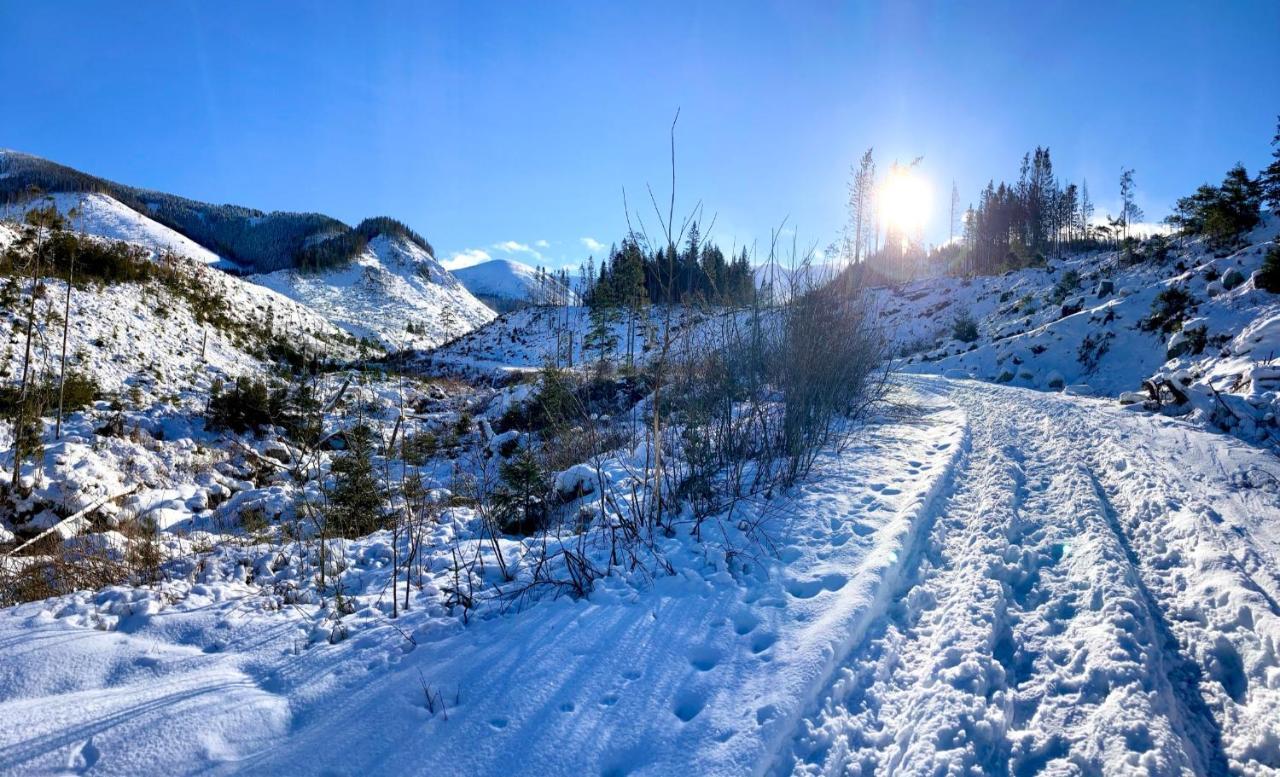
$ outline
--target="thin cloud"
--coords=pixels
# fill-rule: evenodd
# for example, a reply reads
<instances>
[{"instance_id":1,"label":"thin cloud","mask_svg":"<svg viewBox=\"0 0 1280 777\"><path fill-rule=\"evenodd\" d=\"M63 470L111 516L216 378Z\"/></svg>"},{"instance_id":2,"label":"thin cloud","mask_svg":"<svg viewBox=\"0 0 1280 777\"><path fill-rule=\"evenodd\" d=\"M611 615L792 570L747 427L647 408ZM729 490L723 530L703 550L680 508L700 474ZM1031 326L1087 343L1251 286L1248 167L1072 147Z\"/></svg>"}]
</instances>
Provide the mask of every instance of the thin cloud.
<instances>
[{"instance_id":1,"label":"thin cloud","mask_svg":"<svg viewBox=\"0 0 1280 777\"><path fill-rule=\"evenodd\" d=\"M491 255L483 249L467 249L467 250L454 253L450 258L446 259L443 263L446 269L450 270L457 269L478 264L491 259Z\"/></svg>"},{"instance_id":2,"label":"thin cloud","mask_svg":"<svg viewBox=\"0 0 1280 777\"><path fill-rule=\"evenodd\" d=\"M542 253L529 245L512 240L508 240L494 244L491 248L509 254L524 254L532 257L537 260L541 261L543 257Z\"/></svg>"},{"instance_id":3,"label":"thin cloud","mask_svg":"<svg viewBox=\"0 0 1280 777\"><path fill-rule=\"evenodd\" d=\"M550 243L545 239L541 239L536 241L533 245L537 248L542 249L546 249L550 247Z\"/></svg>"},{"instance_id":4,"label":"thin cloud","mask_svg":"<svg viewBox=\"0 0 1280 777\"><path fill-rule=\"evenodd\" d=\"M581 244L589 250L596 253L604 251L607 247L602 243L591 237L582 237L580 240Z\"/></svg>"}]
</instances>

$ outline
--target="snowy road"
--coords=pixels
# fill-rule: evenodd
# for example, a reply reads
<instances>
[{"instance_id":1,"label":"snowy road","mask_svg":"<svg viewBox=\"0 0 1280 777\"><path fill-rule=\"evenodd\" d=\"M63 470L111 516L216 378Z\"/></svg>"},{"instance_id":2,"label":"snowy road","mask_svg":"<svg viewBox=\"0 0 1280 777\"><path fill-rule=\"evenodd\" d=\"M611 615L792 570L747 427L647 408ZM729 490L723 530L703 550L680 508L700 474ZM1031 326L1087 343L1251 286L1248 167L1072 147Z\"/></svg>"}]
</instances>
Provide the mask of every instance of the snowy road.
<instances>
[{"instance_id":1,"label":"snowy road","mask_svg":"<svg viewBox=\"0 0 1280 777\"><path fill-rule=\"evenodd\" d=\"M184 774L193 773L388 774L1013 774L1277 774L1280 764L1280 495L1275 457L1235 440L1095 401L964 381L914 376L905 380L915 411L869 429L853 449L824 460L778 524L776 566L729 573L703 546L677 539L670 550L679 574L636 587L612 578L587 600L550 602L463 628L411 614L340 643L300 649L308 623L291 613L248 611L245 584L175 603L140 594L110 631L93 625L118 593L0 610L0 773ZM447 717L423 709L423 683L451 695Z\"/></svg>"},{"instance_id":2,"label":"snowy road","mask_svg":"<svg viewBox=\"0 0 1280 777\"><path fill-rule=\"evenodd\" d=\"M776 772L806 774L1179 774L1267 773L1280 767L1280 617L1275 539L1280 532L1275 483L1252 467L1275 469L1273 460L1231 440L1196 433L1164 419L1125 414L1098 404L1014 389L924 379L922 389L945 394L967 413L970 443L932 515L893 605L856 648L799 730Z\"/></svg>"}]
</instances>

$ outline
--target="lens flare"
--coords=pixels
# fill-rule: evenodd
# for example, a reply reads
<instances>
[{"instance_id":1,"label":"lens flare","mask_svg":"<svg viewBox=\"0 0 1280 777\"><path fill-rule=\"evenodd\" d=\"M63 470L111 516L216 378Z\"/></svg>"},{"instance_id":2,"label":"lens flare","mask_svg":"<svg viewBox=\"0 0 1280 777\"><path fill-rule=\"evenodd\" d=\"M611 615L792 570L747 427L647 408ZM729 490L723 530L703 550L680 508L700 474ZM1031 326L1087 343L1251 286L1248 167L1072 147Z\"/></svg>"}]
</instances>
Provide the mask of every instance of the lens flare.
<instances>
[{"instance_id":1,"label":"lens flare","mask_svg":"<svg viewBox=\"0 0 1280 777\"><path fill-rule=\"evenodd\" d=\"M890 230L906 236L913 235L923 228L927 220L930 197L930 189L927 182L908 168L897 168L892 170L880 186L879 203L881 218Z\"/></svg>"}]
</instances>

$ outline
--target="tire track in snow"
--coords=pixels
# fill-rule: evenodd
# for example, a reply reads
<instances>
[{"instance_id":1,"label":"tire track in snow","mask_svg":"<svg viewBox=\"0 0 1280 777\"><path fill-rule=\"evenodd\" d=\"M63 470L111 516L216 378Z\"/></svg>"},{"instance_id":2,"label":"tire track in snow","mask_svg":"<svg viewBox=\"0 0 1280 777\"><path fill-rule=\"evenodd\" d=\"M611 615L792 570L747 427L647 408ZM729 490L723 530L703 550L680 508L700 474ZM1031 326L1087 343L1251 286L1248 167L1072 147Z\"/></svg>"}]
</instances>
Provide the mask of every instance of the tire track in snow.
<instances>
[{"instance_id":1,"label":"tire track in snow","mask_svg":"<svg viewBox=\"0 0 1280 777\"><path fill-rule=\"evenodd\" d=\"M1176 704L1176 718L1182 735L1196 754L1198 773L1213 775L1229 774L1228 761L1223 749L1221 725L1200 695L1201 666L1184 654L1160 604L1142 578L1142 565L1117 517L1116 512L1098 478L1091 469L1085 469L1085 474L1100 505L1104 516L1130 567L1134 582L1140 593L1161 651L1156 657L1159 674L1167 679L1167 686Z\"/></svg>"},{"instance_id":2,"label":"tire track in snow","mask_svg":"<svg viewBox=\"0 0 1280 777\"><path fill-rule=\"evenodd\" d=\"M855 650L814 713L800 726L791 751L774 770L799 774L929 772L955 762L969 763L988 773L1000 773L1009 749L1004 736L1008 700L1005 668L994 652L999 636L1006 628L1007 589L998 575L991 575L990 558L999 558L1008 544L1005 534L1019 507L1022 475L1014 448L1002 449L1002 456L986 456L990 434L971 421L973 443L957 466L946 499L932 510L925 541L909 576L897 592L896 603Z\"/></svg>"},{"instance_id":3,"label":"tire track in snow","mask_svg":"<svg viewBox=\"0 0 1280 777\"><path fill-rule=\"evenodd\" d=\"M1238 523L1228 528L1222 514L1242 514L1258 507L1247 503L1251 496L1187 473L1215 458L1215 447L1199 437L1186 447L1186 459L1165 449L1160 456L1148 447L1126 450L1117 444L1126 435L1115 435L1095 452L1089 473L1094 490L1107 509L1111 525L1145 587L1153 613L1159 614L1172 663L1170 678L1194 735L1202 740L1209 773L1280 774L1280 616L1267 579L1250 570L1246 563L1251 557L1259 571L1272 575ZM1262 516L1277 517L1276 505L1262 508ZM1089 419L1080 417L1076 425L1087 428Z\"/></svg>"},{"instance_id":4,"label":"tire track in snow","mask_svg":"<svg viewBox=\"0 0 1280 777\"><path fill-rule=\"evenodd\" d=\"M1142 716L1099 718L1099 725L1133 740L1137 763L1100 752L1108 772L1137 768L1156 773L1179 771L1203 774L1280 774L1280 621L1271 584L1277 568L1274 554L1268 563L1259 553L1261 538L1249 532L1280 520L1280 505L1238 485L1241 473L1271 460L1268 455L1216 435L1190 430L1162 419L1124 413L1096 404L1013 389L953 384L948 394L976 418L975 403L1024 417L1028 424L1039 417L1047 433L1027 436L1028 442L1067 463L1063 482L1048 491L1075 490L1080 496L1065 500L1076 508L1062 516L1086 516L1103 531L1077 531L1072 543L1077 550L1089 549L1084 537L1102 540L1095 562L1077 565L1086 575L1118 556L1138 608L1133 624L1113 633L1123 640L1146 634L1154 652L1145 662L1156 681L1153 703L1172 727L1188 762L1180 768L1176 759L1152 762L1159 739ZM1077 632L1085 611L1067 621ZM1034 687L1019 688L1023 697L1034 697ZM1039 709L1045 709L1051 696L1043 697ZM1117 588L1120 603L1130 597ZM1048 667L1031 675L1045 677Z\"/></svg>"},{"instance_id":5,"label":"tire track in snow","mask_svg":"<svg viewBox=\"0 0 1280 777\"><path fill-rule=\"evenodd\" d=\"M1225 765L1218 739L1200 737L1203 726L1187 727L1188 709L1165 678L1170 667L1183 665L1169 655L1161 618L1112 525L1105 501L1099 498L1087 468L1078 461L1078 444L1051 427L1032 435L1035 414L1023 414L1022 434L1031 460L1025 530L1013 539L1023 550L1013 582L1019 612L1012 618L1014 651L1013 706L1009 771L1016 776L1083 767L1088 772L1109 774L1135 770L1147 773L1218 773Z\"/></svg>"},{"instance_id":6,"label":"tire track in snow","mask_svg":"<svg viewBox=\"0 0 1280 777\"><path fill-rule=\"evenodd\" d=\"M813 712L796 731L791 752L774 767L777 773L818 774L961 773L1030 775L1044 771L1225 773L1227 764L1216 719L1195 693L1195 664L1170 643L1168 627L1089 472L1078 460L1082 440L1062 437L1039 408L992 406L992 398L969 391L963 403L970 418L972 444L957 468L947 498L931 517L921 556L897 593L897 603L859 645Z\"/></svg>"}]
</instances>

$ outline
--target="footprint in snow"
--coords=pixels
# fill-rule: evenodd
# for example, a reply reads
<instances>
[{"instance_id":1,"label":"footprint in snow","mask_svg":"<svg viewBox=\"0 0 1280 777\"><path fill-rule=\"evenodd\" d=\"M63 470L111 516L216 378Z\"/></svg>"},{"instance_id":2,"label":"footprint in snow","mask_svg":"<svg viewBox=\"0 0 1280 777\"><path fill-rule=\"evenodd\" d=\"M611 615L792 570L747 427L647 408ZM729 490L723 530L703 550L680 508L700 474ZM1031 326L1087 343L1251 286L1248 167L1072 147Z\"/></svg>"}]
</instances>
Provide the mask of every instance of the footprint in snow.
<instances>
[{"instance_id":1,"label":"footprint in snow","mask_svg":"<svg viewBox=\"0 0 1280 777\"><path fill-rule=\"evenodd\" d=\"M681 721L688 722L697 716L705 708L706 698L702 693L692 689L688 689L678 694L674 705L673 712Z\"/></svg>"},{"instance_id":2,"label":"footprint in snow","mask_svg":"<svg viewBox=\"0 0 1280 777\"><path fill-rule=\"evenodd\" d=\"M690 652L689 659L692 666L699 671L704 672L709 671L717 666L721 659L721 652L712 646L696 646Z\"/></svg>"},{"instance_id":3,"label":"footprint in snow","mask_svg":"<svg viewBox=\"0 0 1280 777\"><path fill-rule=\"evenodd\" d=\"M777 640L777 635L767 632L760 632L753 636L751 642L751 649L753 653L759 654L769 649Z\"/></svg>"},{"instance_id":4,"label":"footprint in snow","mask_svg":"<svg viewBox=\"0 0 1280 777\"><path fill-rule=\"evenodd\" d=\"M755 615L748 611L741 611L733 616L735 632L739 635L745 635L753 631L760 623L760 619Z\"/></svg>"}]
</instances>

